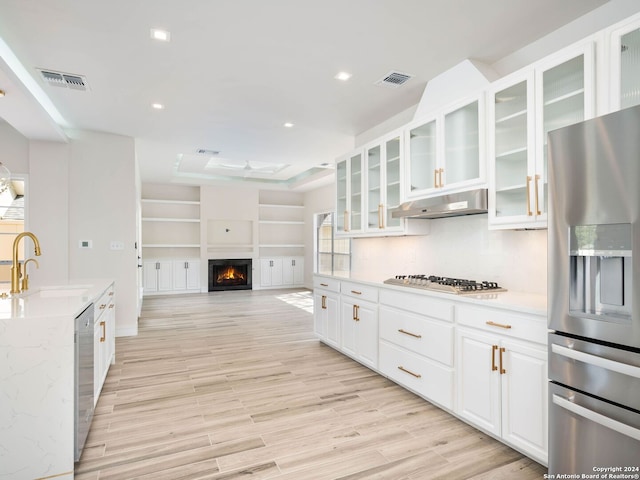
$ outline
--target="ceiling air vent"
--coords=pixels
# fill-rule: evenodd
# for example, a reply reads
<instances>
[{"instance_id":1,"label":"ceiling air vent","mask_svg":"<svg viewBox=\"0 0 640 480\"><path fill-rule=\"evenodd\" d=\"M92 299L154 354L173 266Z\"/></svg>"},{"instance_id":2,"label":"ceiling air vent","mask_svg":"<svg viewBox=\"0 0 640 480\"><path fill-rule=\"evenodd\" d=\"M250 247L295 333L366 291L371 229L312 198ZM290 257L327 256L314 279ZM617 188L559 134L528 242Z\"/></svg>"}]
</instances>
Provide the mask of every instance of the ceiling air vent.
<instances>
[{"instance_id":1,"label":"ceiling air vent","mask_svg":"<svg viewBox=\"0 0 640 480\"><path fill-rule=\"evenodd\" d=\"M86 91L89 88L85 77L80 75L71 74L53 71L51 70L37 69L39 70L44 81L52 85L57 86Z\"/></svg>"},{"instance_id":2,"label":"ceiling air vent","mask_svg":"<svg viewBox=\"0 0 640 480\"><path fill-rule=\"evenodd\" d=\"M220 154L220 151L213 150L209 149L198 149L195 151L199 154L207 155L212 156L216 156Z\"/></svg>"},{"instance_id":3,"label":"ceiling air vent","mask_svg":"<svg viewBox=\"0 0 640 480\"><path fill-rule=\"evenodd\" d=\"M412 75L407 74L393 71L392 71L387 74L381 79L376 82L375 81L375 85L383 86L392 88L396 88L402 85L412 78Z\"/></svg>"}]
</instances>

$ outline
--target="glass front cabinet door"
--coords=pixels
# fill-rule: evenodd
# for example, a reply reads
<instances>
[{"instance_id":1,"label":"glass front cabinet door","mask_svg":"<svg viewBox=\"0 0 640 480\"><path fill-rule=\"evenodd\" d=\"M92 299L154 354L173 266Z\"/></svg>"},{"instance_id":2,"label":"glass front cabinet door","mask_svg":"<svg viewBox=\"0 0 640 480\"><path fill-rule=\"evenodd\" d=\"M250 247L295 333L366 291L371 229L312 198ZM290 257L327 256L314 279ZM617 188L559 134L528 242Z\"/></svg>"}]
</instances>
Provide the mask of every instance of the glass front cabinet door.
<instances>
[{"instance_id":1,"label":"glass front cabinet door","mask_svg":"<svg viewBox=\"0 0 640 480\"><path fill-rule=\"evenodd\" d=\"M384 233L392 231L401 231L403 227L402 219L392 217L391 210L399 206L401 202L400 182L402 150L401 133L393 134L370 146L365 148L366 166L367 201L366 205L367 215L366 232L371 233Z\"/></svg>"},{"instance_id":2,"label":"glass front cabinet door","mask_svg":"<svg viewBox=\"0 0 640 480\"><path fill-rule=\"evenodd\" d=\"M427 197L445 191L462 190L485 181L484 166L483 124L480 120L484 114L482 110L483 106L482 100L476 97L473 101L460 102L450 106L432 119L410 125L405 131L405 144L408 150L407 198Z\"/></svg>"},{"instance_id":3,"label":"glass front cabinet door","mask_svg":"<svg viewBox=\"0 0 640 480\"><path fill-rule=\"evenodd\" d=\"M610 39L611 48L610 53L610 92L611 96L610 101L611 110L614 111L638 105L640 104L640 16L636 16L632 20L612 31Z\"/></svg>"},{"instance_id":4,"label":"glass front cabinet door","mask_svg":"<svg viewBox=\"0 0 640 480\"><path fill-rule=\"evenodd\" d=\"M336 233L341 234L357 233L363 230L363 221L362 217L363 205L363 155L360 149L342 160L337 161L336 166Z\"/></svg>"}]
</instances>

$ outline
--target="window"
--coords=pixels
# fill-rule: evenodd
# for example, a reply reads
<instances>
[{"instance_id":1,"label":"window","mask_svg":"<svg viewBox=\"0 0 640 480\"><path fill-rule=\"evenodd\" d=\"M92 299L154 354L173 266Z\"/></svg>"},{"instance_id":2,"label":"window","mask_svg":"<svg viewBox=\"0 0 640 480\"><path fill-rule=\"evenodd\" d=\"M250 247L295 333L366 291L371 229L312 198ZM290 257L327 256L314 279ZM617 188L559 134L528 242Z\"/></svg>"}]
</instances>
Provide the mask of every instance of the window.
<instances>
[{"instance_id":1,"label":"window","mask_svg":"<svg viewBox=\"0 0 640 480\"><path fill-rule=\"evenodd\" d=\"M351 240L348 238L335 238L333 221L334 217L333 213L323 213L315 215L315 242L316 252L315 273L330 275L348 276L350 272L351 256Z\"/></svg>"}]
</instances>

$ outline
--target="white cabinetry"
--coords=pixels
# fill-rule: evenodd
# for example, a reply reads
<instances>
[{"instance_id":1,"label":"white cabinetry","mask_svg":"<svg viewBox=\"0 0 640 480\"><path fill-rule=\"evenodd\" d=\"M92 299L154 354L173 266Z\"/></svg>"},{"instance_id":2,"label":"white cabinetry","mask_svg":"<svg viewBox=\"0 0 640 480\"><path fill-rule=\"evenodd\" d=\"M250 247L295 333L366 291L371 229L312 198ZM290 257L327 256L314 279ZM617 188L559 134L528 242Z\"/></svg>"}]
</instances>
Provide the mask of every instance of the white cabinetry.
<instances>
[{"instance_id":1,"label":"white cabinetry","mask_svg":"<svg viewBox=\"0 0 640 480\"><path fill-rule=\"evenodd\" d=\"M484 127L484 102L481 95L455 103L430 118L408 124L405 130L405 146L407 150L408 166L405 183L407 187L406 194L407 198L416 198L428 196L446 191L460 191L485 182Z\"/></svg>"},{"instance_id":2,"label":"white cabinetry","mask_svg":"<svg viewBox=\"0 0 640 480\"><path fill-rule=\"evenodd\" d=\"M304 257L284 257L282 260L282 267L283 285L302 285L304 282Z\"/></svg>"},{"instance_id":3,"label":"white cabinetry","mask_svg":"<svg viewBox=\"0 0 640 480\"><path fill-rule=\"evenodd\" d=\"M607 71L610 75L608 79L609 83L610 105L612 111L626 108L640 104L640 15L637 15L614 27L609 33L610 44L609 55L610 60Z\"/></svg>"},{"instance_id":4,"label":"white cabinetry","mask_svg":"<svg viewBox=\"0 0 640 480\"><path fill-rule=\"evenodd\" d=\"M174 260L172 273L173 279L173 290L178 291L193 290L200 291L200 259L189 259L187 260Z\"/></svg>"},{"instance_id":5,"label":"white cabinetry","mask_svg":"<svg viewBox=\"0 0 640 480\"><path fill-rule=\"evenodd\" d=\"M314 331L320 340L335 348L340 348L340 281L334 279L314 277Z\"/></svg>"},{"instance_id":6,"label":"white cabinetry","mask_svg":"<svg viewBox=\"0 0 640 480\"><path fill-rule=\"evenodd\" d=\"M281 258L275 258L271 259L260 259L260 283L262 287L283 286L283 264Z\"/></svg>"},{"instance_id":7,"label":"white cabinetry","mask_svg":"<svg viewBox=\"0 0 640 480\"><path fill-rule=\"evenodd\" d=\"M98 399L106 378L110 366L115 360L115 290L112 283L94 305L94 403L97 404Z\"/></svg>"},{"instance_id":8,"label":"white cabinetry","mask_svg":"<svg viewBox=\"0 0 640 480\"><path fill-rule=\"evenodd\" d=\"M362 231L364 227L363 222L363 216L364 202L363 198L364 180L363 170L364 166L363 154L363 150L359 149L349 154L343 159L337 161L336 166L336 231L338 234L343 233L357 233Z\"/></svg>"},{"instance_id":9,"label":"white cabinetry","mask_svg":"<svg viewBox=\"0 0 640 480\"><path fill-rule=\"evenodd\" d=\"M490 180L489 203L489 228L547 228L547 132L593 117L595 110L594 57L593 44L589 42L563 51L535 65L493 84L489 92L489 121L491 132L489 144L489 170Z\"/></svg>"},{"instance_id":10,"label":"white cabinetry","mask_svg":"<svg viewBox=\"0 0 640 480\"><path fill-rule=\"evenodd\" d=\"M373 369L378 369L378 288L348 282L341 282L341 347L343 352Z\"/></svg>"},{"instance_id":11,"label":"white cabinetry","mask_svg":"<svg viewBox=\"0 0 640 480\"><path fill-rule=\"evenodd\" d=\"M458 385L456 412L471 423L484 430L499 437L524 453L545 464L547 460L547 374L546 323L545 318L473 306L459 305L457 313L459 325L457 332L457 355Z\"/></svg>"},{"instance_id":12,"label":"white cabinetry","mask_svg":"<svg viewBox=\"0 0 640 480\"><path fill-rule=\"evenodd\" d=\"M453 321L454 303L418 294L381 290L380 295L380 305L379 310L380 320L379 331L380 341L379 368L384 375L425 398L446 408L453 409L454 393L454 326Z\"/></svg>"},{"instance_id":13,"label":"white cabinetry","mask_svg":"<svg viewBox=\"0 0 640 480\"><path fill-rule=\"evenodd\" d=\"M173 289L173 269L172 260L161 260L152 259L143 261L143 281L144 295L161 292L171 292Z\"/></svg>"}]
</instances>

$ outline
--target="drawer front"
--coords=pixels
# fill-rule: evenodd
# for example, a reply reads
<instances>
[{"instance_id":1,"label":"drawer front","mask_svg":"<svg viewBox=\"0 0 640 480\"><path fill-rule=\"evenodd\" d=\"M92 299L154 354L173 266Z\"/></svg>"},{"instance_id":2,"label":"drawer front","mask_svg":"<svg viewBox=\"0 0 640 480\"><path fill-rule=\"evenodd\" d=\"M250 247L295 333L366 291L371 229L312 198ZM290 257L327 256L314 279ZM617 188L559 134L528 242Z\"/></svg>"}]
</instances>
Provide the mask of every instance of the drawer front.
<instances>
[{"instance_id":1,"label":"drawer front","mask_svg":"<svg viewBox=\"0 0 640 480\"><path fill-rule=\"evenodd\" d=\"M340 287L341 283L340 280L322 277L314 277L313 282L314 289L322 289L327 290L333 292L340 293Z\"/></svg>"},{"instance_id":2,"label":"drawer front","mask_svg":"<svg viewBox=\"0 0 640 480\"><path fill-rule=\"evenodd\" d=\"M438 365L422 357L382 340L379 346L379 369L384 375L427 399L447 409L453 410L453 400L454 376L453 369Z\"/></svg>"},{"instance_id":3,"label":"drawer front","mask_svg":"<svg viewBox=\"0 0 640 480\"><path fill-rule=\"evenodd\" d=\"M454 325L433 320L407 312L390 308L386 306L380 306L380 319L379 328L380 338L418 354L452 367L454 356Z\"/></svg>"},{"instance_id":4,"label":"drawer front","mask_svg":"<svg viewBox=\"0 0 640 480\"><path fill-rule=\"evenodd\" d=\"M477 328L490 332L502 335L547 345L547 325L546 318L542 316L530 315L503 310L465 305L459 304L457 308L457 319L460 324Z\"/></svg>"},{"instance_id":5,"label":"drawer front","mask_svg":"<svg viewBox=\"0 0 640 480\"><path fill-rule=\"evenodd\" d=\"M406 310L442 320L453 322L453 314L454 304L451 302L432 297L427 294L415 294L395 291L395 290L382 289L380 292L380 303L400 309Z\"/></svg>"},{"instance_id":6,"label":"drawer front","mask_svg":"<svg viewBox=\"0 0 640 480\"><path fill-rule=\"evenodd\" d=\"M360 284L348 282L341 282L341 293L344 295L355 298L377 303L378 301L378 288Z\"/></svg>"}]
</instances>

